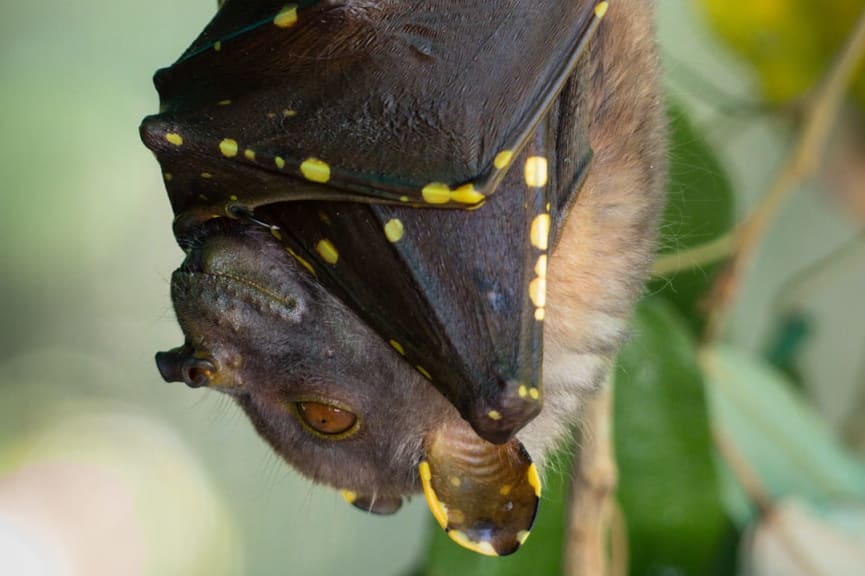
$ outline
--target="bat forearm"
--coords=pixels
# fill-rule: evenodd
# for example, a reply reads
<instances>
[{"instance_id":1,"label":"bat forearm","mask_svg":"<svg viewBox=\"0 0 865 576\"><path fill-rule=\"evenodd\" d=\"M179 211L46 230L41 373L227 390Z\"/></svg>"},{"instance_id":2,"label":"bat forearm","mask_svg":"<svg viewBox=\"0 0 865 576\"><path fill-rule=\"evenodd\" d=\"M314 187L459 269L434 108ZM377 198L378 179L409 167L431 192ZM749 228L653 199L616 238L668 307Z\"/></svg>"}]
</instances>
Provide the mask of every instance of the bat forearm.
<instances>
[{"instance_id":1,"label":"bat forearm","mask_svg":"<svg viewBox=\"0 0 865 576\"><path fill-rule=\"evenodd\" d=\"M532 452L533 439L559 438L578 417L584 396L601 386L620 343L627 335L628 317L646 278L654 248L657 222L663 203L666 163L664 111L659 88L659 67L654 42L652 3L635 2L626 4L613 4L595 40L591 56L590 139L595 154L587 177L561 231L558 245L551 258L547 286L548 309L545 331L544 381L546 393L545 409L539 418L527 427L521 438ZM536 450L546 443L537 442Z\"/></svg>"}]
</instances>

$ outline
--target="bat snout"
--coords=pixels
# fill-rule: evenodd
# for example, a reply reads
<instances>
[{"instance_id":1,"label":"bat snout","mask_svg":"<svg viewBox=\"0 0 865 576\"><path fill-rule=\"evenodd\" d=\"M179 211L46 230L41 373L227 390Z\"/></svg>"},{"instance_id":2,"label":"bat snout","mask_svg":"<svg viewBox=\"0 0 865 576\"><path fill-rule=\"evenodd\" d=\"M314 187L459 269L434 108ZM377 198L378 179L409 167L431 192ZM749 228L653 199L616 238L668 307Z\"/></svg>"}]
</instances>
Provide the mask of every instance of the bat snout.
<instances>
[{"instance_id":1,"label":"bat snout","mask_svg":"<svg viewBox=\"0 0 865 576\"><path fill-rule=\"evenodd\" d=\"M166 351L161 351L156 353L155 358L156 364L162 378L167 382L178 382L183 381L182 372L182 365L188 355L185 345Z\"/></svg>"},{"instance_id":2,"label":"bat snout","mask_svg":"<svg viewBox=\"0 0 865 576\"><path fill-rule=\"evenodd\" d=\"M191 388L206 387L210 385L217 371L216 367L213 362L205 358L196 357L191 346L185 345L166 351L157 352L155 359L160 374L166 382L183 382Z\"/></svg>"}]
</instances>

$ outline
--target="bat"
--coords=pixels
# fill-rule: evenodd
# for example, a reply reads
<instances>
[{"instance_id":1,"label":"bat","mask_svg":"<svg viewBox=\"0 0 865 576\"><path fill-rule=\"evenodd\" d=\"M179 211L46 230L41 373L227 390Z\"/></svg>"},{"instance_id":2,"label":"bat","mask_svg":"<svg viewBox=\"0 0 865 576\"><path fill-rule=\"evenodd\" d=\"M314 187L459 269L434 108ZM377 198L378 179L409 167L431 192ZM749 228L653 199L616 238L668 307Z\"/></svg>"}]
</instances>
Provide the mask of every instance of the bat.
<instances>
[{"instance_id":1,"label":"bat","mask_svg":"<svg viewBox=\"0 0 865 576\"><path fill-rule=\"evenodd\" d=\"M356 507L382 515L398 510L404 497L422 490L436 519L456 543L483 554L504 555L516 551L529 535L541 494L540 466L546 453L578 418L581 398L599 386L626 331L627 316L640 291L652 253L664 179L664 135L649 3L499 0L485 2L372 0L278 2L228 0L179 61L155 74L161 112L143 119L141 137L160 162L175 218L172 229L187 258L171 278L172 298L185 342L156 356L162 378L232 394L260 433L286 461L314 481L334 486Z\"/></svg>"}]
</instances>

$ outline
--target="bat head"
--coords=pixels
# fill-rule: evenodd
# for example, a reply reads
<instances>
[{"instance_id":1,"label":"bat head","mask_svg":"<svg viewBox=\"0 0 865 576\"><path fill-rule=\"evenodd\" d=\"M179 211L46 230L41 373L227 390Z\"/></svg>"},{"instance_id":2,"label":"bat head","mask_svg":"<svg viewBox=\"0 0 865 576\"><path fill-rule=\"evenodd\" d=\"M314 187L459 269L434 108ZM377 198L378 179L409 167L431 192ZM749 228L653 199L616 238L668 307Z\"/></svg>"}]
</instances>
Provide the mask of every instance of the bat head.
<instances>
[{"instance_id":1,"label":"bat head","mask_svg":"<svg viewBox=\"0 0 865 576\"><path fill-rule=\"evenodd\" d=\"M172 298L186 341L181 347L157 354L157 363L164 380L184 382L191 387L207 387L232 395L248 415L260 434L289 464L314 481L338 488L349 502L364 510L384 514L397 511L404 497L424 489L432 513L455 540L484 554L510 554L525 540L532 525L541 489L534 463L516 438L498 446L481 439L438 390L340 301L319 285L265 228L237 220L215 219L184 241L188 257L171 278Z\"/></svg>"}]
</instances>

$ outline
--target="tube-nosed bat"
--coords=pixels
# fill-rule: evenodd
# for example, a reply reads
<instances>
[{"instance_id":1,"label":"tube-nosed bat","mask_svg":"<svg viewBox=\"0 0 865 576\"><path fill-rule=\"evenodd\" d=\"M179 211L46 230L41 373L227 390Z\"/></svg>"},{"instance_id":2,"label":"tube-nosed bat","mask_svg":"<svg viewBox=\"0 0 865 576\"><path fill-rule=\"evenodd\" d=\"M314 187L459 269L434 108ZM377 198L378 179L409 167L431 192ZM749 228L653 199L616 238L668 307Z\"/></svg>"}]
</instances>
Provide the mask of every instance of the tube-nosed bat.
<instances>
[{"instance_id":1,"label":"tube-nosed bat","mask_svg":"<svg viewBox=\"0 0 865 576\"><path fill-rule=\"evenodd\" d=\"M156 357L163 379L230 393L273 449L307 478L338 488L353 505L373 513L393 513L406 496L423 490L434 516L456 542L480 553L502 555L515 551L529 534L539 500L544 457L579 419L582 400L600 386L627 331L628 317L649 269L665 176L664 126L650 2L488 0L484 2L371 0L283 2L230 0L176 64L155 76L163 107L141 125L142 139L158 155L176 217L173 230L188 256L171 278L172 299L186 342Z\"/></svg>"}]
</instances>

